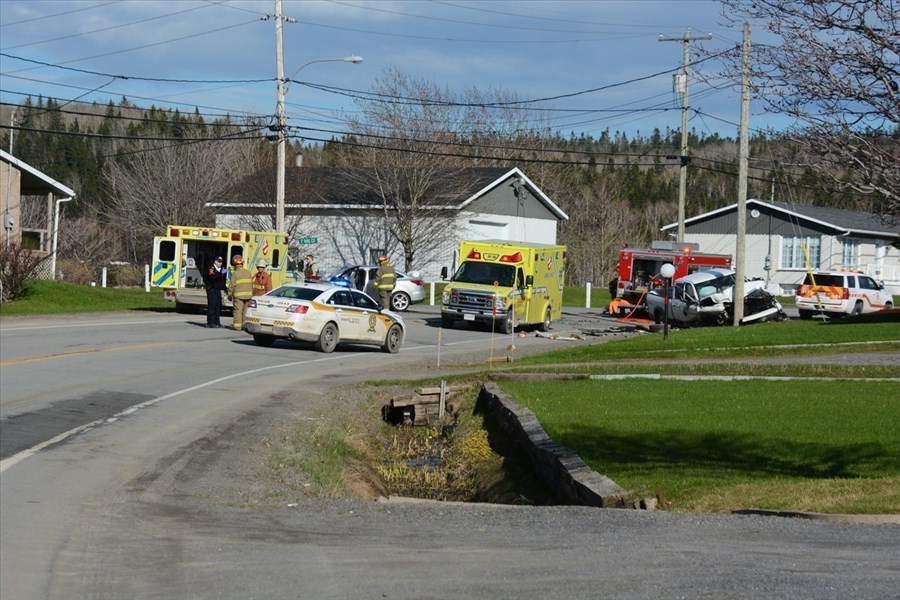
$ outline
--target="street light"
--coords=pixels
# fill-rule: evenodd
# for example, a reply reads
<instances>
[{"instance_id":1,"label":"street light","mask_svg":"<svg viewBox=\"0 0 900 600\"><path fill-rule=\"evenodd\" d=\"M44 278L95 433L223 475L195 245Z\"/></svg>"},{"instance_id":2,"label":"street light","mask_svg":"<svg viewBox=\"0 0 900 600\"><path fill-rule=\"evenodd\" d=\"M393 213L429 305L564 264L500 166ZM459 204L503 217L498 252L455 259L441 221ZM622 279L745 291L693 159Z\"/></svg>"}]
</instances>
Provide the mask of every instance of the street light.
<instances>
[{"instance_id":1,"label":"street light","mask_svg":"<svg viewBox=\"0 0 900 600\"><path fill-rule=\"evenodd\" d=\"M279 52L278 63L277 96L278 138L277 147L276 212L276 231L280 233L284 232L285 193L286 145L287 144L285 106L286 83L293 80L301 70L314 63L327 62L345 62L355 64L363 63L363 57L356 55L352 55L342 58L316 59L303 64L289 78L285 79L283 73L283 61L281 57L281 45L279 40L278 48Z\"/></svg>"},{"instance_id":2,"label":"street light","mask_svg":"<svg viewBox=\"0 0 900 600\"><path fill-rule=\"evenodd\" d=\"M675 269L674 265L670 263L666 263L661 266L660 273L664 280L664 326L663 330L664 336L664 340L667 340L668 336L669 308L669 303L670 283L671 279L675 273Z\"/></svg>"}]
</instances>

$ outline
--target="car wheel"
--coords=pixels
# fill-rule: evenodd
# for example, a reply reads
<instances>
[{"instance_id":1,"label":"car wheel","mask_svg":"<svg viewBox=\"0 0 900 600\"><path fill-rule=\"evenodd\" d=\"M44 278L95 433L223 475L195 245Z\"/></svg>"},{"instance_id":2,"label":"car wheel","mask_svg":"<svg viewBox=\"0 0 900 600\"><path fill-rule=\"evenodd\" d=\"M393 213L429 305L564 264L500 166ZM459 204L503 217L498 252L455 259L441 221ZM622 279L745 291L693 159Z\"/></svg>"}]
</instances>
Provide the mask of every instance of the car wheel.
<instances>
[{"instance_id":1,"label":"car wheel","mask_svg":"<svg viewBox=\"0 0 900 600\"><path fill-rule=\"evenodd\" d=\"M333 352L337 345L339 340L339 335L337 327L334 323L330 322L323 327L315 344L316 349L327 354Z\"/></svg>"},{"instance_id":2,"label":"car wheel","mask_svg":"<svg viewBox=\"0 0 900 600\"><path fill-rule=\"evenodd\" d=\"M883 310L888 311L892 310L893 307L892 302L889 301L885 303L884 308Z\"/></svg>"},{"instance_id":3,"label":"car wheel","mask_svg":"<svg viewBox=\"0 0 900 600\"><path fill-rule=\"evenodd\" d=\"M259 334L254 334L253 337L255 343L260 346L268 347L272 346L275 340L274 336Z\"/></svg>"},{"instance_id":4,"label":"car wheel","mask_svg":"<svg viewBox=\"0 0 900 600\"><path fill-rule=\"evenodd\" d=\"M802 320L807 320L811 319L813 315L813 311L809 310L801 309L799 309L799 318Z\"/></svg>"},{"instance_id":5,"label":"car wheel","mask_svg":"<svg viewBox=\"0 0 900 600\"><path fill-rule=\"evenodd\" d=\"M499 331L503 333L508 335L512 334L514 330L513 317L513 312L514 311L510 310L502 322ZM496 327L497 322L495 318L494 323L494 327Z\"/></svg>"},{"instance_id":6,"label":"car wheel","mask_svg":"<svg viewBox=\"0 0 900 600\"><path fill-rule=\"evenodd\" d=\"M383 352L394 354L398 352L402 344L403 336L402 328L398 325L394 323L388 331L382 348Z\"/></svg>"},{"instance_id":7,"label":"car wheel","mask_svg":"<svg viewBox=\"0 0 900 600\"><path fill-rule=\"evenodd\" d=\"M404 292L396 292L391 296L390 303L392 309L399 312L407 310L410 304L410 297Z\"/></svg>"},{"instance_id":8,"label":"car wheel","mask_svg":"<svg viewBox=\"0 0 900 600\"><path fill-rule=\"evenodd\" d=\"M551 323L551 311L549 306L546 311L544 316L544 320L537 326L538 331L545 332L549 331Z\"/></svg>"},{"instance_id":9,"label":"car wheel","mask_svg":"<svg viewBox=\"0 0 900 600\"><path fill-rule=\"evenodd\" d=\"M443 317L442 315L441 322L441 326L444 328L448 328L452 329L454 325L455 321L453 318L449 317Z\"/></svg>"},{"instance_id":10,"label":"car wheel","mask_svg":"<svg viewBox=\"0 0 900 600\"><path fill-rule=\"evenodd\" d=\"M855 304L853 309L850 314L854 316L862 314L863 310L863 302L858 300Z\"/></svg>"}]
</instances>

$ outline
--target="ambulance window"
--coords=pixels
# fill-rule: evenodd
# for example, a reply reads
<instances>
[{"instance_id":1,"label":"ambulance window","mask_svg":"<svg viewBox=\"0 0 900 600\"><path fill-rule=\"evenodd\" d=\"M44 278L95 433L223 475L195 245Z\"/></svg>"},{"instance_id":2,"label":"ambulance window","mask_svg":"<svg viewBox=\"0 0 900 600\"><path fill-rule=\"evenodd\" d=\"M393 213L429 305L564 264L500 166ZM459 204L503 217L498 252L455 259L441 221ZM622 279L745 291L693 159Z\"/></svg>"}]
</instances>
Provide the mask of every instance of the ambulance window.
<instances>
[{"instance_id":1,"label":"ambulance window","mask_svg":"<svg viewBox=\"0 0 900 600\"><path fill-rule=\"evenodd\" d=\"M176 255L176 243L173 241L166 240L159 242L158 259L165 262L174 262Z\"/></svg>"},{"instance_id":2,"label":"ambulance window","mask_svg":"<svg viewBox=\"0 0 900 600\"><path fill-rule=\"evenodd\" d=\"M280 249L276 249L273 251L271 268L275 269L279 269L281 265L280 264Z\"/></svg>"}]
</instances>

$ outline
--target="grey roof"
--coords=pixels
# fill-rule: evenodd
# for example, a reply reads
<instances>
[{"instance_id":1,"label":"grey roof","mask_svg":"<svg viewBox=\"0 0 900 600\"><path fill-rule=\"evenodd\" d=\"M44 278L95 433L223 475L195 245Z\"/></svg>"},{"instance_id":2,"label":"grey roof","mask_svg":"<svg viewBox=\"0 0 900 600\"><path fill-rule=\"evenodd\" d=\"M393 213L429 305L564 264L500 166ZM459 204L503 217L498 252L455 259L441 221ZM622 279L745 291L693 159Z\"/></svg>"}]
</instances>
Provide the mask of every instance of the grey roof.
<instances>
[{"instance_id":1,"label":"grey roof","mask_svg":"<svg viewBox=\"0 0 900 600\"><path fill-rule=\"evenodd\" d=\"M790 203L752 199L747 199L747 205L748 209L755 205L769 207L784 214L789 218L809 221L830 227L844 234L861 234L900 239L897 220L889 218L885 219L873 213ZM685 220L685 224L695 223L726 212L736 211L737 203L701 214ZM677 222L664 226L662 230L671 229L677 227Z\"/></svg>"},{"instance_id":2,"label":"grey roof","mask_svg":"<svg viewBox=\"0 0 900 600\"><path fill-rule=\"evenodd\" d=\"M0 150L0 160L9 164L19 170L21 179L20 193L27 196L34 195L42 195L51 193L57 196L66 197L73 197L77 194L71 189L23 161L14 157L6 151Z\"/></svg>"},{"instance_id":3,"label":"grey roof","mask_svg":"<svg viewBox=\"0 0 900 600\"><path fill-rule=\"evenodd\" d=\"M289 167L285 173L285 208L351 208L360 209L382 207L382 201L379 195L363 182L372 180L371 170L361 169L345 169L333 167ZM430 181L432 208L461 209L497 185L517 176L546 207L561 220L569 219L567 215L529 179L518 168L488 167L438 169ZM207 203L207 206L218 208L261 208L272 204L274 178L271 172L263 172L247 178L219 201Z\"/></svg>"}]
</instances>

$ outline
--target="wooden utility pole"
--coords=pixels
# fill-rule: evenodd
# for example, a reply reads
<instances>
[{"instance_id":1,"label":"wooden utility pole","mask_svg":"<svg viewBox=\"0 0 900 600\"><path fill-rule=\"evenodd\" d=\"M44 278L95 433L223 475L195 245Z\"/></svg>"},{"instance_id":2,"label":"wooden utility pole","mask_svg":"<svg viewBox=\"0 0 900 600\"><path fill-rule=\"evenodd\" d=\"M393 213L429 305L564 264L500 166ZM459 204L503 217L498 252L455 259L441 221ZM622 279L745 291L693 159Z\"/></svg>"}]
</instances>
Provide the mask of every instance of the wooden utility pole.
<instances>
[{"instance_id":1,"label":"wooden utility pole","mask_svg":"<svg viewBox=\"0 0 900 600\"><path fill-rule=\"evenodd\" d=\"M676 92L681 93L682 97L681 151L680 158L677 242L684 242L685 228L685 212L687 167L689 160L688 151L688 66L690 58L689 53L689 45L691 41L713 39L711 34L692 36L689 29L683 36L677 37L658 35L658 41L679 41L683 43L683 73L676 74L675 85Z\"/></svg>"},{"instance_id":2,"label":"wooden utility pole","mask_svg":"<svg viewBox=\"0 0 900 600\"><path fill-rule=\"evenodd\" d=\"M745 21L743 31L741 94L740 136L739 149L739 171L737 197L737 224L735 258L735 283L733 295L734 326L739 326L744 316L744 286L746 251L746 209L748 178L749 148L749 115L750 93L750 50L751 44L750 23Z\"/></svg>"}]
</instances>

